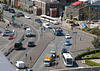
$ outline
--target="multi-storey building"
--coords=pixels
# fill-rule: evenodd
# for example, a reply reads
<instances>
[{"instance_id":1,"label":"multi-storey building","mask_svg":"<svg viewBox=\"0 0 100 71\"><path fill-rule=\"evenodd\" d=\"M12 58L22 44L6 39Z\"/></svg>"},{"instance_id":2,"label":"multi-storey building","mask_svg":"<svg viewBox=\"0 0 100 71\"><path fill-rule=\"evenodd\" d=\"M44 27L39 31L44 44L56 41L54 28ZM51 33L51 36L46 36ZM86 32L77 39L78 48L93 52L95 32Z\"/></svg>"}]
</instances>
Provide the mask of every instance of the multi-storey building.
<instances>
[{"instance_id":1,"label":"multi-storey building","mask_svg":"<svg viewBox=\"0 0 100 71\"><path fill-rule=\"evenodd\" d=\"M69 19L76 18L79 20L87 20L100 19L100 1L96 1L95 3L91 4L86 4L82 3L78 5L65 6L64 17L64 19L69 18Z\"/></svg>"},{"instance_id":2,"label":"multi-storey building","mask_svg":"<svg viewBox=\"0 0 100 71\"><path fill-rule=\"evenodd\" d=\"M60 3L56 0L35 0L34 2L35 6L33 8L34 14L38 15L42 15L41 14L50 16L54 17L59 16L59 5Z\"/></svg>"}]
</instances>

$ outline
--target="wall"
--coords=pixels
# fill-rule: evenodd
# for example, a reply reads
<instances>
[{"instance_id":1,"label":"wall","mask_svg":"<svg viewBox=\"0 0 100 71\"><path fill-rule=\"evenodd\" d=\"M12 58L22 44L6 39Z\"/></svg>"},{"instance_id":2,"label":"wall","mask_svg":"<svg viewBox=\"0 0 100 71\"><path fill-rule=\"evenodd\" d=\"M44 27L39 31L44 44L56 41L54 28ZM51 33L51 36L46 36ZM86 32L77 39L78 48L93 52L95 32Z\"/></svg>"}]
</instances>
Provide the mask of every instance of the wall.
<instances>
[{"instance_id":1,"label":"wall","mask_svg":"<svg viewBox=\"0 0 100 71\"><path fill-rule=\"evenodd\" d=\"M62 69L50 70L48 71L99 71L100 69L100 67L89 67L91 68L87 67L85 68L80 68L68 69Z\"/></svg>"}]
</instances>

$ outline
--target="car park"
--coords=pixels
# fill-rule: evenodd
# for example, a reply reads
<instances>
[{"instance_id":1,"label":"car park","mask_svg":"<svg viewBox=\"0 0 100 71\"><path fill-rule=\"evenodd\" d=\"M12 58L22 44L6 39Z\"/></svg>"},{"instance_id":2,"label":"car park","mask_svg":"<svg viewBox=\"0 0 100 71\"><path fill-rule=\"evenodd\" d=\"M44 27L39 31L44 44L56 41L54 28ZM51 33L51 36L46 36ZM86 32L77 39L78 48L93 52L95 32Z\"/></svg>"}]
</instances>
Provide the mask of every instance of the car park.
<instances>
[{"instance_id":1,"label":"car park","mask_svg":"<svg viewBox=\"0 0 100 71\"><path fill-rule=\"evenodd\" d=\"M25 15L26 20L27 19L31 19L31 17L28 13L27 15Z\"/></svg>"},{"instance_id":2,"label":"car park","mask_svg":"<svg viewBox=\"0 0 100 71\"><path fill-rule=\"evenodd\" d=\"M34 71L30 68L28 68L23 71Z\"/></svg>"},{"instance_id":3,"label":"car park","mask_svg":"<svg viewBox=\"0 0 100 71\"><path fill-rule=\"evenodd\" d=\"M15 13L15 10L11 8L9 10L10 13Z\"/></svg>"},{"instance_id":4,"label":"car park","mask_svg":"<svg viewBox=\"0 0 100 71\"><path fill-rule=\"evenodd\" d=\"M61 54L66 53L68 52L66 48L62 48L61 53Z\"/></svg>"},{"instance_id":5,"label":"car park","mask_svg":"<svg viewBox=\"0 0 100 71\"><path fill-rule=\"evenodd\" d=\"M66 46L70 45L70 41L68 40L65 41L65 46Z\"/></svg>"},{"instance_id":6,"label":"car park","mask_svg":"<svg viewBox=\"0 0 100 71\"><path fill-rule=\"evenodd\" d=\"M29 41L28 43L28 47L33 47L34 45L34 41Z\"/></svg>"},{"instance_id":7,"label":"car park","mask_svg":"<svg viewBox=\"0 0 100 71\"><path fill-rule=\"evenodd\" d=\"M65 38L68 39L70 39L71 38L69 34L65 34Z\"/></svg>"},{"instance_id":8,"label":"car park","mask_svg":"<svg viewBox=\"0 0 100 71\"><path fill-rule=\"evenodd\" d=\"M13 35L9 35L8 38L9 40L13 39Z\"/></svg>"},{"instance_id":9,"label":"car park","mask_svg":"<svg viewBox=\"0 0 100 71\"><path fill-rule=\"evenodd\" d=\"M4 31L0 34L3 36L7 36L15 34L9 31Z\"/></svg>"}]
</instances>

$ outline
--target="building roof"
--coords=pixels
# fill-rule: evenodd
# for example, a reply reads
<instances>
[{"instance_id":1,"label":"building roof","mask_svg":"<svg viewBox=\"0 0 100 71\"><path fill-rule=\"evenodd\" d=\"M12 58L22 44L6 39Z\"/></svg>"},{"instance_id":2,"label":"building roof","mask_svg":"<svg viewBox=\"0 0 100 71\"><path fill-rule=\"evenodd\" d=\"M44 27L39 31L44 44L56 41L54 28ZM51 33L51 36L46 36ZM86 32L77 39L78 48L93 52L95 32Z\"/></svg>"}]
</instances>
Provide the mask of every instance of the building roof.
<instances>
[{"instance_id":1,"label":"building roof","mask_svg":"<svg viewBox=\"0 0 100 71\"><path fill-rule=\"evenodd\" d=\"M0 71L16 71L12 64L11 64L1 51L0 52Z\"/></svg>"},{"instance_id":2,"label":"building roof","mask_svg":"<svg viewBox=\"0 0 100 71\"><path fill-rule=\"evenodd\" d=\"M92 4L90 5L100 5L100 1L97 1Z\"/></svg>"},{"instance_id":3,"label":"building roof","mask_svg":"<svg viewBox=\"0 0 100 71\"><path fill-rule=\"evenodd\" d=\"M82 3L81 1L76 1L78 2L75 2L71 5L78 5Z\"/></svg>"}]
</instances>

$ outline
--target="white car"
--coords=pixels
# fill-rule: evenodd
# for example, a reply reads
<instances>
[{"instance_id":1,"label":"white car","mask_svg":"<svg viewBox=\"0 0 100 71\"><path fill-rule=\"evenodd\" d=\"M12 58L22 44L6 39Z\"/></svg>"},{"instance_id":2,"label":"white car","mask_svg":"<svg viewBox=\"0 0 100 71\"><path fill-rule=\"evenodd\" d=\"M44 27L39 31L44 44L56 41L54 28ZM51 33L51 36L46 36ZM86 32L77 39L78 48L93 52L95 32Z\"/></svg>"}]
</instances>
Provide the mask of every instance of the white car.
<instances>
[{"instance_id":1,"label":"white car","mask_svg":"<svg viewBox=\"0 0 100 71\"><path fill-rule=\"evenodd\" d=\"M16 69L16 71L21 71L18 69Z\"/></svg>"},{"instance_id":2,"label":"white car","mask_svg":"<svg viewBox=\"0 0 100 71\"><path fill-rule=\"evenodd\" d=\"M24 16L26 17L24 18L31 19L31 17L29 14Z\"/></svg>"},{"instance_id":3,"label":"white car","mask_svg":"<svg viewBox=\"0 0 100 71\"><path fill-rule=\"evenodd\" d=\"M26 69L23 71L34 71L30 68Z\"/></svg>"},{"instance_id":4,"label":"white car","mask_svg":"<svg viewBox=\"0 0 100 71\"><path fill-rule=\"evenodd\" d=\"M47 22L45 24L44 22L42 26L46 28L51 28L50 24Z\"/></svg>"},{"instance_id":5,"label":"white car","mask_svg":"<svg viewBox=\"0 0 100 71\"><path fill-rule=\"evenodd\" d=\"M71 38L69 34L67 34L66 33L65 38L70 39Z\"/></svg>"}]
</instances>

